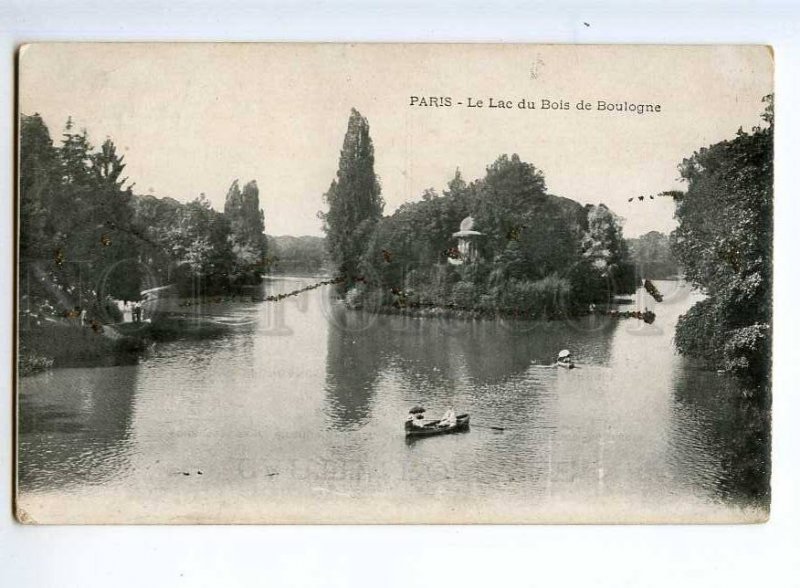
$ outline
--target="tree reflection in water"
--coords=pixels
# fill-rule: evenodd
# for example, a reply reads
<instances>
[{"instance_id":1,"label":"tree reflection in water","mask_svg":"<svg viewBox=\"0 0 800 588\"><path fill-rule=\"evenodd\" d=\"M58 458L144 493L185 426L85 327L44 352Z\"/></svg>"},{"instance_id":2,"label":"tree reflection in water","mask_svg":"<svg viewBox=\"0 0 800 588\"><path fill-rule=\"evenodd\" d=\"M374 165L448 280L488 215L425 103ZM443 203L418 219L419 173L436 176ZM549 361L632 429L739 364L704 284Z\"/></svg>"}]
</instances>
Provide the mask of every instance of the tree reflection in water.
<instances>
[{"instance_id":1,"label":"tree reflection in water","mask_svg":"<svg viewBox=\"0 0 800 588\"><path fill-rule=\"evenodd\" d=\"M380 329L368 323L373 319L369 315L347 311L342 308L334 307L328 327L328 343L326 365L326 413L333 428L346 430L357 428L368 420L370 407L374 393L374 387L384 360L380 343L383 333Z\"/></svg>"},{"instance_id":2,"label":"tree reflection in water","mask_svg":"<svg viewBox=\"0 0 800 588\"><path fill-rule=\"evenodd\" d=\"M767 393L743 390L738 382L729 377L698 369L685 369L675 383L675 394L673 426L673 445L693 445L694 431L702 431L709 456L708 472L714 472L713 484L720 499L746 506L768 508L770 499L770 456L771 444L770 421L770 401ZM674 455L685 455L689 451L684 448Z\"/></svg>"},{"instance_id":3,"label":"tree reflection in water","mask_svg":"<svg viewBox=\"0 0 800 588\"><path fill-rule=\"evenodd\" d=\"M329 323L326 385L328 412L333 428L346 429L357 428L368 420L375 388L381 378L390 374L401 380L403 389L419 392L415 402L434 400L442 407L466 400L463 393L468 389L471 405L492 397L491 389L525 376L532 367L550 368L559 350L568 347L579 360L601 366L608 362L615 324L605 328L590 328L589 323L556 321L546 322L440 319L423 319L399 316L375 316L338 307L333 309ZM530 399L524 395L515 398L505 397L501 401L511 410L526 412Z\"/></svg>"},{"instance_id":4,"label":"tree reflection in water","mask_svg":"<svg viewBox=\"0 0 800 588\"><path fill-rule=\"evenodd\" d=\"M101 485L121 474L129 463L132 414L136 399L136 366L120 366L108 368L74 368L22 379L20 383L18 432L19 438L18 478L21 491L64 489L78 485Z\"/></svg>"}]
</instances>

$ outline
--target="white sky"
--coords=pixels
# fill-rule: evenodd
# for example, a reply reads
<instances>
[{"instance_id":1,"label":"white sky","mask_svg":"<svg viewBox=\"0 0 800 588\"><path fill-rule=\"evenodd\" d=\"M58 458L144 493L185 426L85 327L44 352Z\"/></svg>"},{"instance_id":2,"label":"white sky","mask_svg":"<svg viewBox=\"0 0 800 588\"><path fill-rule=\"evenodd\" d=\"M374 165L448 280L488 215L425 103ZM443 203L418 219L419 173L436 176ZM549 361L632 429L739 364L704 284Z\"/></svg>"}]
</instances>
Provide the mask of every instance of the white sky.
<instances>
[{"instance_id":1,"label":"white sky","mask_svg":"<svg viewBox=\"0 0 800 588\"><path fill-rule=\"evenodd\" d=\"M19 99L22 114L41 113L56 143L69 114L79 127L86 127L95 146L110 136L126 158L126 172L136 184L135 191L187 201L204 192L219 210L231 181L257 180L269 234L321 234L317 211L323 208L322 194L334 176L351 106L369 119L387 214L406 201L418 200L427 186L442 190L458 165L467 181L478 178L499 154L515 152L544 171L549 192L587 203L605 203L626 219L625 234L630 237L652 230L670 231L674 226L672 202L665 198L628 203L628 197L678 188L676 165L696 149L734 136L740 125L746 129L760 123L761 97L772 91L773 58L765 47L738 47L410 45L96 44L29 45L21 55ZM517 110L409 107L409 96L451 96L454 102L475 99L563 99L572 103L569 111ZM575 105L581 99L659 103L663 113L646 115L577 112Z\"/></svg>"}]
</instances>

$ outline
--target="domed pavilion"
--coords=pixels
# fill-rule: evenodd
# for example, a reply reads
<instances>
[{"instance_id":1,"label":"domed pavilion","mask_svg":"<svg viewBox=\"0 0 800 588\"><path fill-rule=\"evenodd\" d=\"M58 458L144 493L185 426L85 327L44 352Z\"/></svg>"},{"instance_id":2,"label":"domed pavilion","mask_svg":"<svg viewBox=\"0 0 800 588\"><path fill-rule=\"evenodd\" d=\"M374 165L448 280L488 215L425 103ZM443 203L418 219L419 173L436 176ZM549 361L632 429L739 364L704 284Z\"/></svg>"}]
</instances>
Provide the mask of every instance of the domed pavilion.
<instances>
[{"instance_id":1,"label":"domed pavilion","mask_svg":"<svg viewBox=\"0 0 800 588\"><path fill-rule=\"evenodd\" d=\"M450 263L457 265L474 262L478 257L478 249L477 240L484 234L474 229L474 220L471 216L467 216L460 224L459 231L453 233L453 237L457 239L457 247L459 254L458 259L449 258Z\"/></svg>"}]
</instances>

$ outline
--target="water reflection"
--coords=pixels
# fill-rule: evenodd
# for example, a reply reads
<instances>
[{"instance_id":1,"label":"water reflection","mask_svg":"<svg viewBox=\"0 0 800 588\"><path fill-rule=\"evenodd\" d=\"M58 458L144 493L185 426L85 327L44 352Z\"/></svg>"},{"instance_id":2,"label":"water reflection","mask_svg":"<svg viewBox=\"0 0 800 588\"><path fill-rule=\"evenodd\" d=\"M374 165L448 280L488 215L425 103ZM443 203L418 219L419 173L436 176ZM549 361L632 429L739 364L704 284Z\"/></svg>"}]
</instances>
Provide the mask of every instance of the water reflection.
<instances>
[{"instance_id":1,"label":"water reflection","mask_svg":"<svg viewBox=\"0 0 800 588\"><path fill-rule=\"evenodd\" d=\"M82 484L102 484L122 474L129 464L131 449L130 443L132 414L135 406L136 366L120 366L109 368L80 368L64 369L24 379L25 394L19 396L19 461L18 474L20 486L28 491L55 487L67 489Z\"/></svg>"},{"instance_id":2,"label":"water reflection","mask_svg":"<svg viewBox=\"0 0 800 588\"><path fill-rule=\"evenodd\" d=\"M391 316L376 317L338 307L330 311L335 313L333 324L328 331L328 350L326 364L326 388L329 414L335 427L346 429L359 426L369 418L369 410L376 387L382 376L402 381L393 384L405 390L417 391L418 402L434 397L442 406L455 402L459 388L478 391L483 398L493 399L514 414L524 414L532 407L529 395L520 392L519 385L535 388L540 378L548 378L559 350L568 346L584 364L596 366L608 364L614 327L590 328L591 317L577 323L545 322L511 324L492 321L458 321ZM449 328L453 323L460 323L459 329Z\"/></svg>"},{"instance_id":3,"label":"water reflection","mask_svg":"<svg viewBox=\"0 0 800 588\"><path fill-rule=\"evenodd\" d=\"M504 321L487 321L475 323L469 337L457 340L463 352L469 373L476 382L484 384L498 383L523 373L532 365L552 366L560 349L567 348L585 364L602 365L608 362L615 325L597 329L591 324L593 318L587 317L573 322L555 321L508 322Z\"/></svg>"},{"instance_id":4,"label":"water reflection","mask_svg":"<svg viewBox=\"0 0 800 588\"><path fill-rule=\"evenodd\" d=\"M375 315L343 310L321 288L305 294L306 302L246 303L215 307L218 316L236 325L214 340L185 339L159 345L138 366L60 370L20 380L20 485L23 492L53 492L57 510L66 491L89 510L96 496L134 496L147 507L203 500L222 514L236 512L239 496L259 504L306 495L316 505L331 497L391 499L409 505L418 499L450 500L448 509L467 496L547 508L561 500L589 507L606 499L668 515L676 504L768 504L769 426L766 410L755 406L728 380L677 357L671 340L677 318L694 300L677 290L656 307L658 330L642 329L636 320L608 320L588 317L566 322L467 321ZM402 423L410 405L423 403L433 418L450 406L472 415L470 432L406 442ZM561 348L570 348L580 368L572 370L551 367ZM304 282L272 280L265 287L269 293L298 289ZM653 305L640 290L638 301Z\"/></svg>"},{"instance_id":5,"label":"water reflection","mask_svg":"<svg viewBox=\"0 0 800 588\"><path fill-rule=\"evenodd\" d=\"M326 411L332 427L345 430L356 428L365 423L368 418L375 384L382 366L385 362L384 356L385 350L381 345L383 337L381 331L373 326L364 326L373 318L365 314L347 312L343 307L333 308L336 324L328 329L327 365L325 388L327 402Z\"/></svg>"},{"instance_id":6,"label":"water reflection","mask_svg":"<svg viewBox=\"0 0 800 588\"><path fill-rule=\"evenodd\" d=\"M678 458L699 453L705 455L702 468L696 468L697 461L680 460L675 466L684 469L695 469L694 476L683 479L713 485L719 498L742 504L762 506L769 503L770 489L770 427L769 402L766 398L760 401L746 397L738 383L725 376L698 369L687 369L676 378L672 425L672 442L675 448L673 455Z\"/></svg>"}]
</instances>

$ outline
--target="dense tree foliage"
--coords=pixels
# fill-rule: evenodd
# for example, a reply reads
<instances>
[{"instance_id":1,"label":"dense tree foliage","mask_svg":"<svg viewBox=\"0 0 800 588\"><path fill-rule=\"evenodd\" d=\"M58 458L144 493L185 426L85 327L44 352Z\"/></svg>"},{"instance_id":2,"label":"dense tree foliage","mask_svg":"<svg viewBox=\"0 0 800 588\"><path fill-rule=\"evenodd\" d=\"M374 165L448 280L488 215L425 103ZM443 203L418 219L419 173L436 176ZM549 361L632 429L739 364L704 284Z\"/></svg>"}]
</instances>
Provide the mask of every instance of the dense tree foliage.
<instances>
[{"instance_id":1,"label":"dense tree foliage","mask_svg":"<svg viewBox=\"0 0 800 588\"><path fill-rule=\"evenodd\" d=\"M341 153L338 174L325 196L329 209L322 216L330 258L338 274L350 280L340 288L352 305L371 303L450 305L496 310L510 306L526 312L568 312L596 301L607 301L611 295L633 291L633 277L621 231L621 220L603 205L585 208L573 201L547 194L544 173L517 155L502 155L487 168L485 177L467 184L458 170L441 195L432 187L423 192L419 201L401 205L392 215L382 218L383 203L374 169L374 153L367 121L353 109ZM459 256L453 234L466 216L472 216L481 235L475 238L480 258L461 265L450 263ZM352 282L353 275L364 281Z\"/></svg>"},{"instance_id":2,"label":"dense tree foliage","mask_svg":"<svg viewBox=\"0 0 800 588\"><path fill-rule=\"evenodd\" d=\"M766 381L770 368L771 324L773 171L773 131L772 100L769 96L763 118L767 125L746 132L740 129L735 138L699 150L681 164L679 169L688 186L686 193L676 197L678 226L674 235L674 252L684 269L687 279L708 296L680 319L676 334L676 343L681 352L706 359L713 364L756 382Z\"/></svg>"},{"instance_id":3,"label":"dense tree foliage","mask_svg":"<svg viewBox=\"0 0 800 588\"><path fill-rule=\"evenodd\" d=\"M240 192L238 180L232 184L227 195L224 210L225 217L230 221L232 251L234 258L233 272L237 282L245 284L255 284L260 283L261 276L266 270L267 246L267 239L265 233L264 215L260 207L258 186L255 181L248 182Z\"/></svg>"},{"instance_id":4,"label":"dense tree foliage","mask_svg":"<svg viewBox=\"0 0 800 588\"><path fill-rule=\"evenodd\" d=\"M154 242L162 247L166 247L169 253L168 264L173 269L172 281L177 283L181 292L188 295L198 295L223 292L233 283L236 276L232 273L235 266L230 221L225 215L213 210L206 196L202 193L198 198L184 205L179 205L173 217L174 223L166 227L160 222L154 226L159 228L155 231L152 224L148 229L148 233Z\"/></svg>"},{"instance_id":5,"label":"dense tree foliage","mask_svg":"<svg viewBox=\"0 0 800 588\"><path fill-rule=\"evenodd\" d=\"M671 250L670 237L658 231L651 231L639 237L625 240L630 251L630 256L637 269L638 273L644 278L653 279L665 279L673 277L680 273L680 268Z\"/></svg>"},{"instance_id":6,"label":"dense tree foliage","mask_svg":"<svg viewBox=\"0 0 800 588\"><path fill-rule=\"evenodd\" d=\"M130 232L132 190L121 175L125 165L109 139L95 153L84 130L76 133L72 121L68 119L59 148L54 146L48 130L40 117L23 115L21 119L20 154L20 273L21 293L33 299L44 300L66 311L79 307L89 307L106 297L131 298L138 296L140 275L135 263L122 272L115 270L138 256L138 242Z\"/></svg>"},{"instance_id":7,"label":"dense tree foliage","mask_svg":"<svg viewBox=\"0 0 800 588\"><path fill-rule=\"evenodd\" d=\"M126 165L109 138L95 151L84 130L77 132L71 119L67 121L60 145L56 147L40 115L22 116L20 123L20 190L19 209L20 231L20 295L24 297L23 310L44 307L63 315L80 307L101 320L110 318L107 311L111 299L137 300L142 289L176 282L184 294L220 293L243 284L257 284L265 267L266 241L257 185L251 181L240 194L236 182L227 199L225 214L213 210L204 195L184 205L173 199L135 195L123 174Z\"/></svg>"},{"instance_id":8,"label":"dense tree foliage","mask_svg":"<svg viewBox=\"0 0 800 588\"><path fill-rule=\"evenodd\" d=\"M441 196L431 189L425 191L422 201L402 204L393 215L381 220L372 234L360 263L359 272L387 284L397 286L423 279L430 267L446 262L446 250L454 245L452 235L468 212L466 200L466 188L458 170L447 191Z\"/></svg>"},{"instance_id":9,"label":"dense tree foliage","mask_svg":"<svg viewBox=\"0 0 800 588\"><path fill-rule=\"evenodd\" d=\"M368 302L377 304L455 306L487 311L518 312L550 316L572 312L593 302L607 301L611 294L633 291L633 280L630 271L623 277L622 268L627 268L627 251L621 235L621 220L603 205L583 207L574 201L547 194L543 174L532 165L523 161L516 155L503 155L487 168L486 176L467 185L458 170L440 197L434 189L425 190L420 201L402 204L396 212L377 223L358 268L368 283L356 285L347 298L354 306ZM453 235L464 218L474 216L474 226L482 235L475 237L479 253L477 261L460 265L451 264L457 242Z\"/></svg>"},{"instance_id":10,"label":"dense tree foliage","mask_svg":"<svg viewBox=\"0 0 800 588\"><path fill-rule=\"evenodd\" d=\"M21 266L28 269L34 261L41 261L53 257L52 242L41 237L53 234L56 217L47 210L54 205L61 181L57 150L54 146L49 132L40 116L23 116L20 121L19 174L19 220L21 229L19 239Z\"/></svg>"},{"instance_id":11,"label":"dense tree foliage","mask_svg":"<svg viewBox=\"0 0 800 588\"><path fill-rule=\"evenodd\" d=\"M351 279L356 276L360 259L375 224L381 217L384 205L379 182L374 170L374 148L370 137L368 120L352 108L340 156L337 176L324 196L329 210L320 214L324 224L330 257L339 274Z\"/></svg>"},{"instance_id":12,"label":"dense tree foliage","mask_svg":"<svg viewBox=\"0 0 800 588\"><path fill-rule=\"evenodd\" d=\"M507 155L502 155L487 168L485 178L475 184L475 196L473 201L474 215L476 222L486 234L483 246L484 254L490 258L503 253L508 244L536 229L533 218L536 213L547 200L544 175L531 164L522 162L515 153L510 159Z\"/></svg>"}]
</instances>

